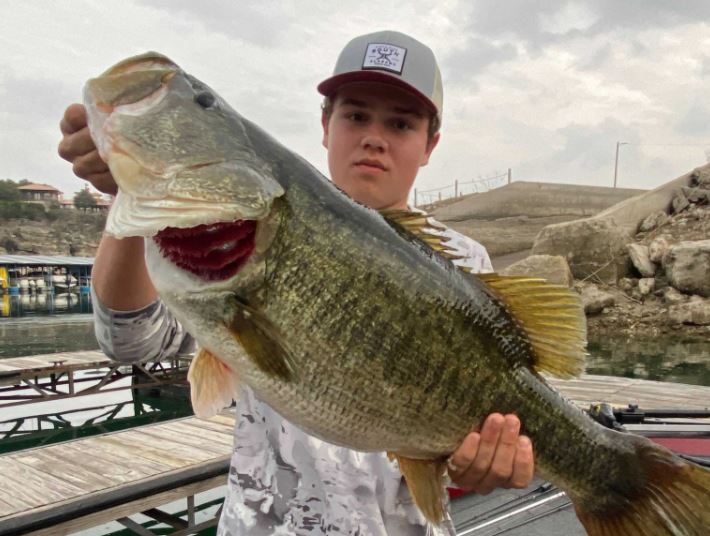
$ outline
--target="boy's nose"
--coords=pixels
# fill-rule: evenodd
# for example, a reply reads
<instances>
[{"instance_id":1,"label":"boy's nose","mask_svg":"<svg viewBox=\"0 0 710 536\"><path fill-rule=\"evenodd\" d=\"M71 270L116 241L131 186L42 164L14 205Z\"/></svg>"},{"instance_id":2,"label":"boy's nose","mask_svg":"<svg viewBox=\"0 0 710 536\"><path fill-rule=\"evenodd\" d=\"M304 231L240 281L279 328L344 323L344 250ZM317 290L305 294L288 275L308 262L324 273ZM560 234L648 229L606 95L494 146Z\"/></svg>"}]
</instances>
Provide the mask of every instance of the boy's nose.
<instances>
[{"instance_id":1,"label":"boy's nose","mask_svg":"<svg viewBox=\"0 0 710 536\"><path fill-rule=\"evenodd\" d=\"M374 150L380 152L385 150L387 146L386 140L379 134L374 132L370 132L363 136L361 143L364 149L369 149Z\"/></svg>"}]
</instances>

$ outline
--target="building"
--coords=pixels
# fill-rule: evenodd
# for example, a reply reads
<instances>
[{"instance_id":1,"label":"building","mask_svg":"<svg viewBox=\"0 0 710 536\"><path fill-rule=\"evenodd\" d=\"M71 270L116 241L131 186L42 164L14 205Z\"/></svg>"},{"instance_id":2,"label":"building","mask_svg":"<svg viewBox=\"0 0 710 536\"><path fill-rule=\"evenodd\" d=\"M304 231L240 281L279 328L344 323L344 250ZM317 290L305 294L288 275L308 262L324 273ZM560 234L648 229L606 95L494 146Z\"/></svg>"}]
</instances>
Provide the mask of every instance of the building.
<instances>
[{"instance_id":1,"label":"building","mask_svg":"<svg viewBox=\"0 0 710 536\"><path fill-rule=\"evenodd\" d=\"M32 183L17 186L20 193L22 201L40 203L47 205L54 203L59 203L62 193L60 190L48 184Z\"/></svg>"}]
</instances>

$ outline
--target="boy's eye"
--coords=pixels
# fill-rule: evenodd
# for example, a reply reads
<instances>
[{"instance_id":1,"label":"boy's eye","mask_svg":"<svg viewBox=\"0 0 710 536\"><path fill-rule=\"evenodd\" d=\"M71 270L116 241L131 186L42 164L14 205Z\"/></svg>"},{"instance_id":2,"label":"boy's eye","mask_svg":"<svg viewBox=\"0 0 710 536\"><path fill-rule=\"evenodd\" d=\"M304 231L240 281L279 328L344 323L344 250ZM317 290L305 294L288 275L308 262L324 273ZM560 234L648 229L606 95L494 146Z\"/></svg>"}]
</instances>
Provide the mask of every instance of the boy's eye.
<instances>
[{"instance_id":1,"label":"boy's eye","mask_svg":"<svg viewBox=\"0 0 710 536\"><path fill-rule=\"evenodd\" d=\"M410 125L406 120L400 119L396 119L393 123L394 128L397 130L406 130L412 127Z\"/></svg>"},{"instance_id":2,"label":"boy's eye","mask_svg":"<svg viewBox=\"0 0 710 536\"><path fill-rule=\"evenodd\" d=\"M358 122L363 121L365 118L364 114L360 112L350 112L352 113L348 114L348 118L353 121Z\"/></svg>"}]
</instances>

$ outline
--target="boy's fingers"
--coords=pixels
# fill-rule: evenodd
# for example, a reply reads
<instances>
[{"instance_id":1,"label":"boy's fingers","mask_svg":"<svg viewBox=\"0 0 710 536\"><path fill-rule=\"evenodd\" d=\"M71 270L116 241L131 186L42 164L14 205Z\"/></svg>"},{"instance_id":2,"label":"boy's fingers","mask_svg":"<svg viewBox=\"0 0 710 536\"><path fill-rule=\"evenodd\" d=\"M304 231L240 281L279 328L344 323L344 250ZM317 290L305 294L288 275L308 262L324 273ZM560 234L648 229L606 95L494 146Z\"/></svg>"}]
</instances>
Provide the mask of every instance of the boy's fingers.
<instances>
[{"instance_id":1,"label":"boy's fingers","mask_svg":"<svg viewBox=\"0 0 710 536\"><path fill-rule=\"evenodd\" d=\"M71 105L66 109L63 117L60 123L60 129L63 134L71 134L78 131L87 126L87 119L85 106L76 103Z\"/></svg>"},{"instance_id":2,"label":"boy's fingers","mask_svg":"<svg viewBox=\"0 0 710 536\"><path fill-rule=\"evenodd\" d=\"M73 164L73 170L76 175L82 178L87 178L91 175L107 172L109 169L106 163L101 158L98 153L98 150L95 149L90 152L81 156L75 157Z\"/></svg>"},{"instance_id":3,"label":"boy's fingers","mask_svg":"<svg viewBox=\"0 0 710 536\"><path fill-rule=\"evenodd\" d=\"M520 436L517 441L517 448L513 465L513 473L509 481L509 487L518 488L523 488L528 486L532 480L534 475L534 456L532 443L528 437L524 436Z\"/></svg>"},{"instance_id":4,"label":"boy's fingers","mask_svg":"<svg viewBox=\"0 0 710 536\"><path fill-rule=\"evenodd\" d=\"M74 163L77 158L86 156L96 151L95 145L90 135L89 129L86 127L78 131L70 134L65 134L58 147L58 152L61 158L70 162Z\"/></svg>"},{"instance_id":5,"label":"boy's fingers","mask_svg":"<svg viewBox=\"0 0 710 536\"><path fill-rule=\"evenodd\" d=\"M467 490L477 489L481 481L489 471L502 431L504 423L504 418L501 414L493 413L487 418L482 427L480 434L473 433L469 434L457 451L452 455L450 468L452 464L456 469L450 472L451 479L458 485ZM476 438L475 442L468 438Z\"/></svg>"},{"instance_id":6,"label":"boy's fingers","mask_svg":"<svg viewBox=\"0 0 710 536\"><path fill-rule=\"evenodd\" d=\"M495 488L508 486L514 471L514 464L517 448L517 443L520 427L520 420L514 415L506 415L504 421L502 429L490 464L488 470L479 483L477 487L478 493L485 494L489 493Z\"/></svg>"},{"instance_id":7,"label":"boy's fingers","mask_svg":"<svg viewBox=\"0 0 710 536\"><path fill-rule=\"evenodd\" d=\"M91 183L98 191L112 195L116 195L118 191L117 185L110 171L88 175L85 179Z\"/></svg>"},{"instance_id":8,"label":"boy's fingers","mask_svg":"<svg viewBox=\"0 0 710 536\"><path fill-rule=\"evenodd\" d=\"M453 453L448 462L449 473L452 479L459 485L462 485L458 480L467 472L477 453L480 441L480 434L476 432L472 432L466 436L458 449Z\"/></svg>"}]
</instances>

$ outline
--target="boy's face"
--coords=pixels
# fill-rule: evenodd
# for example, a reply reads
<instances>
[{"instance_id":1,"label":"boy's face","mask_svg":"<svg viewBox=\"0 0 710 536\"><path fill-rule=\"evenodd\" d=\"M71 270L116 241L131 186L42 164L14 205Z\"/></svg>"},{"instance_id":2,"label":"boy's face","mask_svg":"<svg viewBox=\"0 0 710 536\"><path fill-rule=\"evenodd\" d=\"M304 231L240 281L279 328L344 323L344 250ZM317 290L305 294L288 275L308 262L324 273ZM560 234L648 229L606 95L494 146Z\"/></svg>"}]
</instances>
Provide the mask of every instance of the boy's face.
<instances>
[{"instance_id":1,"label":"boy's face","mask_svg":"<svg viewBox=\"0 0 710 536\"><path fill-rule=\"evenodd\" d=\"M375 209L406 208L408 195L420 167L427 164L431 153L438 142L439 134L428 140L429 111L417 98L405 91L390 85L367 82L359 82L345 85L338 89L329 120L323 115L323 144L328 151L328 162L332 181L357 201Z\"/></svg>"}]
</instances>

